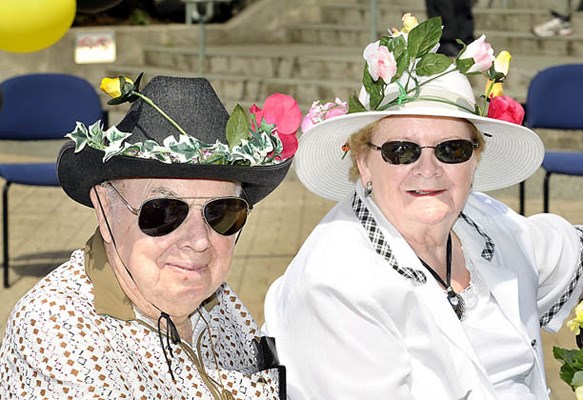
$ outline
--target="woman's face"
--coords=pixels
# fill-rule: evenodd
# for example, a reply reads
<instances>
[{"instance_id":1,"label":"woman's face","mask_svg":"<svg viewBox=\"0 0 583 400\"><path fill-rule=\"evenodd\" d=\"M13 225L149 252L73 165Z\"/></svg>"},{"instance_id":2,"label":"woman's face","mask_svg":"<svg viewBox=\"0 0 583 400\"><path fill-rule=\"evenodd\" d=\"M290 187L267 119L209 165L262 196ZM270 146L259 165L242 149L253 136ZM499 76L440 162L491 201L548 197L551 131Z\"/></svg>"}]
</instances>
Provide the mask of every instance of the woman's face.
<instances>
[{"instance_id":1,"label":"woman's face","mask_svg":"<svg viewBox=\"0 0 583 400\"><path fill-rule=\"evenodd\" d=\"M210 228L203 218L201 206L209 199L190 199L184 200L191 206L186 219L178 228L166 235L155 237L149 236L142 232L138 226L138 217L129 211L117 194L109 192L108 196L109 204L107 215L119 256L131 274L138 292L147 301L173 316L182 316L190 314L224 282L229 271L233 255L236 234L231 236L222 236ZM208 198L238 195L238 188L233 182L193 179L127 179L112 183L132 207L137 208L146 200L158 197L199 197Z\"/></svg>"},{"instance_id":2,"label":"woman's face","mask_svg":"<svg viewBox=\"0 0 583 400\"><path fill-rule=\"evenodd\" d=\"M387 218L399 229L422 225L453 224L464 206L470 191L477 164L475 150L469 161L457 164L446 164L435 158L434 149L428 148L422 150L419 159L411 164L401 165L394 165L384 161L380 151L371 148L358 158L358 164L363 186L372 181L373 189L373 199ZM371 142L380 147L385 141L408 141L424 146L434 146L444 141L454 139L471 139L471 126L466 120L450 118L412 116L387 117L380 121L372 134Z\"/></svg>"}]
</instances>

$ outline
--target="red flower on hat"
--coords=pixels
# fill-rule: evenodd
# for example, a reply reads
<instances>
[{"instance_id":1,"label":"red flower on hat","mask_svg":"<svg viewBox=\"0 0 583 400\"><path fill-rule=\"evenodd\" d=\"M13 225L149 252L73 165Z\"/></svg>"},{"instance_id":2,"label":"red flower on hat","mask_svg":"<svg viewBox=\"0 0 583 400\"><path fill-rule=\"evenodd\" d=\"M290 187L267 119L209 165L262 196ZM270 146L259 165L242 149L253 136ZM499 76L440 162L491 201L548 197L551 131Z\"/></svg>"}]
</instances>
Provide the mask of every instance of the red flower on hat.
<instances>
[{"instance_id":1,"label":"red flower on hat","mask_svg":"<svg viewBox=\"0 0 583 400\"><path fill-rule=\"evenodd\" d=\"M491 99L488 109L488 117L521 125L525 114L524 109L520 103L508 96L496 96Z\"/></svg>"},{"instance_id":2,"label":"red flower on hat","mask_svg":"<svg viewBox=\"0 0 583 400\"><path fill-rule=\"evenodd\" d=\"M273 133L276 134L281 141L283 146L283 152L276 158L284 160L294 155L298 147L298 143L296 135L302 119L302 113L296 101L290 96L280 93L276 93L269 96L265 101L262 109L255 104L250 108L250 112L255 116L255 122L259 125L263 119L266 123L275 125Z\"/></svg>"}]
</instances>

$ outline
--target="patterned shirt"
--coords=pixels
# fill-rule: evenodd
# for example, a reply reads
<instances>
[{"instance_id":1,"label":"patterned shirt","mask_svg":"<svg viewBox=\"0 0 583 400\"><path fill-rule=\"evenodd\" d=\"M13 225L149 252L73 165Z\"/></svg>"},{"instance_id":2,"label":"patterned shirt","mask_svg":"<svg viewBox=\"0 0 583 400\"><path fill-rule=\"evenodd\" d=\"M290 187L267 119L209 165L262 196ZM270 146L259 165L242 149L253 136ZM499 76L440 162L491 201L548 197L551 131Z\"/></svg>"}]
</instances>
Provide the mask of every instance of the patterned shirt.
<instances>
[{"instance_id":1,"label":"patterned shirt","mask_svg":"<svg viewBox=\"0 0 583 400\"><path fill-rule=\"evenodd\" d=\"M137 313L119 285L106 258L102 239L98 232L89 240L84 250L76 250L69 260L44 278L15 305L6 326L6 335L0 349L0 399L276 399L286 395L284 386L280 395L279 380L283 380L284 368L277 365L277 357L264 352L266 339L259 341L259 329L248 311L234 292L225 283L191 318L194 330L192 347L183 341L170 347L166 352L170 365L166 361L161 341L167 346L165 331L162 335L144 318Z\"/></svg>"}]
</instances>

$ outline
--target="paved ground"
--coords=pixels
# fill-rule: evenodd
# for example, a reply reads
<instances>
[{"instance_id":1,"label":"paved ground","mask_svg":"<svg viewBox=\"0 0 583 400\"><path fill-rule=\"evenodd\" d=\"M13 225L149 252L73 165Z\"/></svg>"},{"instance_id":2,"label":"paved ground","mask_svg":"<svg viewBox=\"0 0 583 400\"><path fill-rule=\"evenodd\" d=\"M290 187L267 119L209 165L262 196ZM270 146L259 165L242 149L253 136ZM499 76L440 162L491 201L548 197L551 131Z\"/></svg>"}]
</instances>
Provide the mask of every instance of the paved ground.
<instances>
[{"instance_id":1,"label":"paved ground","mask_svg":"<svg viewBox=\"0 0 583 400\"><path fill-rule=\"evenodd\" d=\"M92 210L73 202L58 188L35 188L13 185L10 190L10 211L11 289L0 288L0 335L3 335L7 317L14 303L45 274L66 259L72 250L81 246L95 229L95 220ZM263 298L270 283L281 274L309 233L333 203L320 199L303 188L291 172L287 179L274 193L255 208L237 246L233 268L228 281L241 296L259 322L263 321ZM578 198L583 191L583 178L555 177L552 184L554 192L551 204L551 211L561 214L574 223L583 224L583 208ZM558 379L558 364L552 358L552 345L574 347L574 341L571 333L564 329L557 335L545 335L547 373L553 393L552 400L566 400L575 397L567 386ZM0 147L0 162L46 159L46 154L53 154L50 146L42 145L24 153L17 144ZM527 182L527 215L542 211L542 200L539 194L543 175L540 171ZM517 209L517 187L491 194Z\"/></svg>"}]
</instances>

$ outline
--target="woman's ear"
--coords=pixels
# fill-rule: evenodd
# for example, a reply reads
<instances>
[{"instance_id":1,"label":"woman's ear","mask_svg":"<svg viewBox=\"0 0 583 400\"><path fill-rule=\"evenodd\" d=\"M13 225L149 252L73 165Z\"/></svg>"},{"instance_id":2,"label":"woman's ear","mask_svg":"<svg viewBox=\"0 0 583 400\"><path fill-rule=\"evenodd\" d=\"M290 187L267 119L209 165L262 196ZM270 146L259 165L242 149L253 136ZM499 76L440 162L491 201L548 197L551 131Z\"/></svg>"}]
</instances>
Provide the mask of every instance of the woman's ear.
<instances>
[{"instance_id":1,"label":"woman's ear","mask_svg":"<svg viewBox=\"0 0 583 400\"><path fill-rule=\"evenodd\" d=\"M104 187L100 185L95 185L90 191L90 197L93 207L95 211L100 232L103 238L106 243L112 243L112 239L111 234L106 218L109 215L111 215L110 211L111 209L108 196Z\"/></svg>"},{"instance_id":2,"label":"woman's ear","mask_svg":"<svg viewBox=\"0 0 583 400\"><path fill-rule=\"evenodd\" d=\"M368 163L368 157L369 151L363 151L356 157L356 161L359 172L361 182L364 188L367 183L372 181L372 175Z\"/></svg>"}]
</instances>

